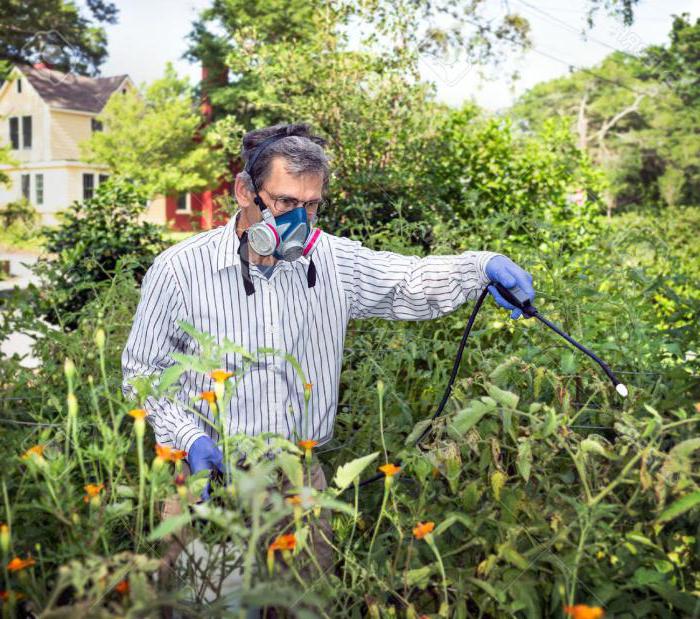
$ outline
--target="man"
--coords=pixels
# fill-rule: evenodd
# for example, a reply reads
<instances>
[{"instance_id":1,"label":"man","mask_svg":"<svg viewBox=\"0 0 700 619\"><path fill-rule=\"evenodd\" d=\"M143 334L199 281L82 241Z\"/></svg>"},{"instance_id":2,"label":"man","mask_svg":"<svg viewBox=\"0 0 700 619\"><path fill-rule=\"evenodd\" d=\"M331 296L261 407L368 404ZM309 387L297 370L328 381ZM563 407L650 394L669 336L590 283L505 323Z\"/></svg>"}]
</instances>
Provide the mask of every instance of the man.
<instances>
[{"instance_id":1,"label":"man","mask_svg":"<svg viewBox=\"0 0 700 619\"><path fill-rule=\"evenodd\" d=\"M421 258L365 248L361 243L312 228L322 206L329 176L329 164L323 148L325 141L311 133L308 124L291 124L251 131L243 139L242 156L247 165L235 180L235 197L240 209L226 225L183 240L159 255L145 276L133 326L122 357L125 394L131 390L127 382L132 376L156 374L172 364L172 352L194 352L197 344L178 327L177 321L186 321L220 341L226 338L254 353L262 347L285 351L299 362L311 386L302 384L292 365L280 356L266 355L240 373L244 361L237 355L226 355L226 370L236 373L238 386L224 414L226 432L256 435L270 430L294 440L312 439L323 445L333 434L346 325L350 319L380 317L392 320L421 320L441 317L478 295L491 280L510 288L517 285L533 297L532 276L504 256L485 251ZM212 427L184 407L188 404L213 421L209 406L198 394L214 389L210 376L189 371L183 375L176 401L151 399L144 404L158 442L186 451L191 472L223 468L222 456ZM518 317L519 312L492 290L497 302ZM311 394L305 419L305 388Z\"/></svg>"}]
</instances>

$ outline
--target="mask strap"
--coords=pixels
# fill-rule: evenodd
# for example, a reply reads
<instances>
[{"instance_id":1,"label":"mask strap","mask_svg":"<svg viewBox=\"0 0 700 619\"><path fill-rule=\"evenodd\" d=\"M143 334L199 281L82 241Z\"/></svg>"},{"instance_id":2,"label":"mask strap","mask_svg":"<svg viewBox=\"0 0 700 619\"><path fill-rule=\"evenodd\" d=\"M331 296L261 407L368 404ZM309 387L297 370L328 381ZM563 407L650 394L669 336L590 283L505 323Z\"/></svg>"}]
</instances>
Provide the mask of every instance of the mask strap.
<instances>
[{"instance_id":1,"label":"mask strap","mask_svg":"<svg viewBox=\"0 0 700 619\"><path fill-rule=\"evenodd\" d=\"M316 268L312 256L309 256L309 265L307 271L307 287L312 289L315 285L316 281Z\"/></svg>"},{"instance_id":2,"label":"mask strap","mask_svg":"<svg viewBox=\"0 0 700 619\"><path fill-rule=\"evenodd\" d=\"M250 277L249 262L247 258L248 252L248 246L247 231L244 231L241 237L238 251L242 266L241 270L244 287L247 296L254 294L255 290L254 286ZM244 245L245 247L245 258L244 255Z\"/></svg>"}]
</instances>

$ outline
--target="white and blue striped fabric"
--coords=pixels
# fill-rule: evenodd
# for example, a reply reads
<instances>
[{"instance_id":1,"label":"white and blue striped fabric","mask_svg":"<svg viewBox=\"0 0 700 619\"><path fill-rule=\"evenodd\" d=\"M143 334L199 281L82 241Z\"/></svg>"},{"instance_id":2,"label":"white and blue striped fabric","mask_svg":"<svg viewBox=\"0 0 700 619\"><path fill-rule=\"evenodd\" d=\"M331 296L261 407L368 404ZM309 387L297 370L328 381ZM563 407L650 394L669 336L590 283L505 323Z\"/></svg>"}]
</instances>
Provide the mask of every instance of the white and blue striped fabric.
<instances>
[{"instance_id":1,"label":"white and blue striped fabric","mask_svg":"<svg viewBox=\"0 0 700 619\"><path fill-rule=\"evenodd\" d=\"M128 398L135 394L127 380L139 375L157 375L173 363L171 352L198 353L197 343L176 325L180 319L215 337L218 342L228 339L253 353L264 346L287 352L299 362L312 386L308 422L309 436L304 436L304 384L290 363L279 356L263 355L241 375L242 360L239 354L228 354L221 366L235 373L238 384L223 418L227 434L274 432L291 439L316 439L321 445L333 436L346 327L350 319L378 317L394 320L426 320L445 315L479 294L488 282L484 266L496 253L475 251L451 256L418 257L368 249L358 241L323 233L312 256L318 276L314 287L307 288L308 257L292 262L278 261L268 280L253 263L249 271L256 293L247 297L243 285L234 216L227 225L190 237L161 253L146 273L131 331L122 355L123 391ZM210 376L190 370L182 375L176 400L150 398L143 404L158 442L187 451L199 436L218 437L212 427L187 409L188 405L213 421L207 402L197 398L201 392L214 389Z\"/></svg>"}]
</instances>

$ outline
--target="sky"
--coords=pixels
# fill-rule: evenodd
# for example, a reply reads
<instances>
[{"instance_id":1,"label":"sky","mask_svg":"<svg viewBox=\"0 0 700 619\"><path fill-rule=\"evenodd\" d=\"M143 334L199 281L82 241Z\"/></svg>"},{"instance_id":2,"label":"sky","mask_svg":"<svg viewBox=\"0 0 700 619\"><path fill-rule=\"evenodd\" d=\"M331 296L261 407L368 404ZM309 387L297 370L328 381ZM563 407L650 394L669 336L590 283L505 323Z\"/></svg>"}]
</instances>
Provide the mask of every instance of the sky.
<instances>
[{"instance_id":1,"label":"sky","mask_svg":"<svg viewBox=\"0 0 700 619\"><path fill-rule=\"evenodd\" d=\"M530 20L533 49L525 54L510 54L497 71L489 71L497 78L486 80L480 77L478 69L462 59L437 60L427 57L421 59L420 68L422 77L435 83L439 100L457 107L467 100L473 100L484 108L495 111L509 107L519 95L537 83L567 74L571 67L592 67L615 49L632 53L648 45L665 43L672 23L672 15L687 12L694 18L700 17L700 0L639 0L634 24L628 28L599 12L595 27L582 37L587 0L487 0L491 10L500 11L507 7ZM138 84L162 76L166 62L171 61L180 75L188 75L193 84L200 78L200 67L180 59L187 46L186 37L198 12L209 5L210 0L115 0L120 10L119 21L116 25L106 25L109 57L102 67L102 75L127 74ZM519 78L513 82L511 76L517 72Z\"/></svg>"}]
</instances>

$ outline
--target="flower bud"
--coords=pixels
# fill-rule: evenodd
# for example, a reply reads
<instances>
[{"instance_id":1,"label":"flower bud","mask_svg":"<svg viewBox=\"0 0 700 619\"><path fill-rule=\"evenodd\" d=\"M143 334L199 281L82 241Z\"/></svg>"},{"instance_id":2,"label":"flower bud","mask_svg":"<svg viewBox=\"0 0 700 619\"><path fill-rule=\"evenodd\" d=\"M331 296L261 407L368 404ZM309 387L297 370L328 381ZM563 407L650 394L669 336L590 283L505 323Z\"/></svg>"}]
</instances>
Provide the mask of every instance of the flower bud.
<instances>
[{"instance_id":1,"label":"flower bud","mask_svg":"<svg viewBox=\"0 0 700 619\"><path fill-rule=\"evenodd\" d=\"M10 545L10 534L9 525L2 523L4 524L0 524L0 548L3 554L8 554Z\"/></svg>"},{"instance_id":2,"label":"flower bud","mask_svg":"<svg viewBox=\"0 0 700 619\"><path fill-rule=\"evenodd\" d=\"M75 366L73 362L70 358L66 358L64 364L64 373L68 382L71 382L75 375Z\"/></svg>"},{"instance_id":3,"label":"flower bud","mask_svg":"<svg viewBox=\"0 0 700 619\"><path fill-rule=\"evenodd\" d=\"M98 328L95 333L94 338L95 343L99 351L103 351L105 344L105 333L102 328Z\"/></svg>"},{"instance_id":4,"label":"flower bud","mask_svg":"<svg viewBox=\"0 0 700 619\"><path fill-rule=\"evenodd\" d=\"M78 404L76 396L72 393L69 393L66 399L68 411L69 416L76 417L78 412Z\"/></svg>"}]
</instances>

